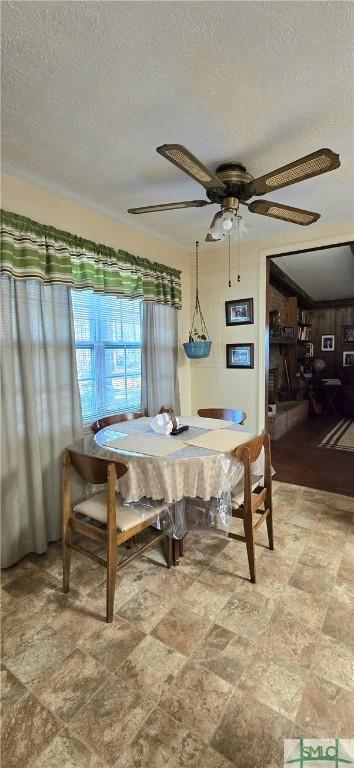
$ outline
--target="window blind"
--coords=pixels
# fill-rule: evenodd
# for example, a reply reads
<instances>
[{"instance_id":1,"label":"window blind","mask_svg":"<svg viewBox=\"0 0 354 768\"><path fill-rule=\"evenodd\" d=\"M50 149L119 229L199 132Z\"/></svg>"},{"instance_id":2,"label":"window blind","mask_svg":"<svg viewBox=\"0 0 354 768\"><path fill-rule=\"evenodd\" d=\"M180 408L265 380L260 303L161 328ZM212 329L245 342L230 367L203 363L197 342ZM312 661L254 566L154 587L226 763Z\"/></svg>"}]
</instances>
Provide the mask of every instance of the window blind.
<instances>
[{"instance_id":1,"label":"window blind","mask_svg":"<svg viewBox=\"0 0 354 768\"><path fill-rule=\"evenodd\" d=\"M84 423L89 423L100 417L114 413L141 409L141 347L142 303L140 299L127 299L105 294L100 294L87 290L72 290L77 369L80 389L82 411Z\"/></svg>"}]
</instances>

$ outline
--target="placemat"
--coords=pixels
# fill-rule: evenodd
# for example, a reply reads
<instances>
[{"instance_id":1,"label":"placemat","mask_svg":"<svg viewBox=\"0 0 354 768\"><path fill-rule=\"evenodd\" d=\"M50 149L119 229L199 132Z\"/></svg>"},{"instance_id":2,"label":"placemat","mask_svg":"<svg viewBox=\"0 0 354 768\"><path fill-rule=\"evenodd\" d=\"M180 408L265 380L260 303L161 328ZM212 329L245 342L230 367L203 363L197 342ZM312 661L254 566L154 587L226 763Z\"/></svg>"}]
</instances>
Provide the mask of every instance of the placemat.
<instances>
[{"instance_id":1,"label":"placemat","mask_svg":"<svg viewBox=\"0 0 354 768\"><path fill-rule=\"evenodd\" d=\"M223 420L219 419L196 416L180 416L180 424L207 430L216 430L226 428L231 426L234 422L227 420Z\"/></svg>"},{"instance_id":2,"label":"placemat","mask_svg":"<svg viewBox=\"0 0 354 768\"><path fill-rule=\"evenodd\" d=\"M223 452L230 452L238 446L251 440L254 436L252 433L221 429L219 430L210 431L203 435L198 436L189 440L185 440L186 444Z\"/></svg>"},{"instance_id":3,"label":"placemat","mask_svg":"<svg viewBox=\"0 0 354 768\"><path fill-rule=\"evenodd\" d=\"M173 437L167 436L162 436L154 434L137 433L133 435L108 441L104 444L108 447L112 447L118 450L158 457L163 457L176 452L181 449L181 439L177 444Z\"/></svg>"}]
</instances>

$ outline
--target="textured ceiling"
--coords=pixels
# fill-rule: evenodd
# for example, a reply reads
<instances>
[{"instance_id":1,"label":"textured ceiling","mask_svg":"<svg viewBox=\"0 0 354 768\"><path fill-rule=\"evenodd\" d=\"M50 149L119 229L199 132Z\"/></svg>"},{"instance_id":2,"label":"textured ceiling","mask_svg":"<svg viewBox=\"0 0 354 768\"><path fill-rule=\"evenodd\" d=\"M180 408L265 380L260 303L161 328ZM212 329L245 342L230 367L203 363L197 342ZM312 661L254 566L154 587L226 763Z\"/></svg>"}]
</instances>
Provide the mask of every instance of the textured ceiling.
<instances>
[{"instance_id":1,"label":"textured ceiling","mask_svg":"<svg viewBox=\"0 0 354 768\"><path fill-rule=\"evenodd\" d=\"M326 249L297 254L292 254L272 259L281 269L315 300L330 300L354 297L354 255L349 246L339 246Z\"/></svg>"},{"instance_id":2,"label":"textured ceiling","mask_svg":"<svg viewBox=\"0 0 354 768\"><path fill-rule=\"evenodd\" d=\"M353 192L353 28L354 4L350 2L252 2L2 2L3 77L3 169L186 247L204 237L215 207L133 217L125 213L127 207L203 197L203 188L157 154L154 148L163 143L183 143L212 168L226 160L241 160L255 177L322 147L330 147L341 155L342 167L332 173L271 194L270 198L322 213L321 222L329 224L346 220L352 216ZM297 226L251 214L243 209L250 230L247 240L296 232Z\"/></svg>"}]
</instances>

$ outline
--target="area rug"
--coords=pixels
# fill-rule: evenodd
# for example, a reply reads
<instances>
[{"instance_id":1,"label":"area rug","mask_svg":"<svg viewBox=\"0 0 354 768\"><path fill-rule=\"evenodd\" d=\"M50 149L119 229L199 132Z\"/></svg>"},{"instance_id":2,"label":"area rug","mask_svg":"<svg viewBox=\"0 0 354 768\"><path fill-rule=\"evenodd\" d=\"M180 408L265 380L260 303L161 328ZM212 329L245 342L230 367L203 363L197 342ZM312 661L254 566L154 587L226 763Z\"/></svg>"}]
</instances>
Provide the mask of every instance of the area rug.
<instances>
[{"instance_id":1,"label":"area rug","mask_svg":"<svg viewBox=\"0 0 354 768\"><path fill-rule=\"evenodd\" d=\"M337 423L326 435L319 444L319 447L329 449L333 449L345 451L350 451L354 452L354 420L350 419L340 419Z\"/></svg>"}]
</instances>

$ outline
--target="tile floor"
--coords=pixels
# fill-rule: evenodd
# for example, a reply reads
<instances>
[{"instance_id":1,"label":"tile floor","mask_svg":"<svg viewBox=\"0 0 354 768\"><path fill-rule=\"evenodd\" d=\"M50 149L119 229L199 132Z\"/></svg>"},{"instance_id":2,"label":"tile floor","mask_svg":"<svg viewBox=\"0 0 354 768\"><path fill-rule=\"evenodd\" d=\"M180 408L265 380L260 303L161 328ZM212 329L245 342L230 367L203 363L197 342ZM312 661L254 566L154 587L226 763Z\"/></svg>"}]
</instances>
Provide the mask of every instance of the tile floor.
<instances>
[{"instance_id":1,"label":"tile floor","mask_svg":"<svg viewBox=\"0 0 354 768\"><path fill-rule=\"evenodd\" d=\"M281 768L284 737L354 737L354 502L352 498L274 482L275 552L265 549L265 531L259 531L257 553L258 581L254 586L248 580L247 562L243 543L195 533L187 537L185 555L178 567L167 572L158 550L131 564L118 579L114 624L104 623L104 570L73 553L71 594L61 594L61 545L52 545L45 556L30 556L2 574L2 610L3 660L1 679L3 698L3 768L244 768Z\"/></svg>"}]
</instances>

